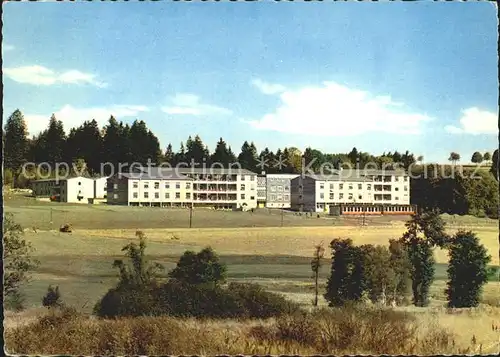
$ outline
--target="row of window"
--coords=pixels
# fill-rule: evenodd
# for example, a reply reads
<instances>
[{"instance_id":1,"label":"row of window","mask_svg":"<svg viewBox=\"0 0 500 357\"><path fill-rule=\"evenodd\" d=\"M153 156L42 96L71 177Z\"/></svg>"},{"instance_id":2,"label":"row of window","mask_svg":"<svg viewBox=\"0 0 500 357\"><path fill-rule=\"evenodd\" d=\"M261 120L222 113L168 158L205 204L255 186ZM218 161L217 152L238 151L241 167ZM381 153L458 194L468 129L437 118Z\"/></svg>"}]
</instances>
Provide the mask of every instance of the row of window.
<instances>
[{"instance_id":1,"label":"row of window","mask_svg":"<svg viewBox=\"0 0 500 357\"><path fill-rule=\"evenodd\" d=\"M375 200L391 200L391 196L389 195L381 196L383 195L375 195ZM335 194L333 193L329 193L329 197L330 201L335 199ZM349 192L348 197L349 201L354 199L354 194L350 193ZM324 193L320 193L320 199L324 200L325 199L325 195ZM340 200L344 199L344 194L340 192L339 197ZM358 194L357 199L359 200L363 200L363 196ZM302 200L304 196L300 195L299 194L299 199ZM395 196L393 200L399 200L399 197ZM272 197L274 196L271 196L271 200L273 200ZM287 200L287 198L284 199Z\"/></svg>"},{"instance_id":2,"label":"row of window","mask_svg":"<svg viewBox=\"0 0 500 357\"><path fill-rule=\"evenodd\" d=\"M332 183L330 183L329 187L331 191L332 190L334 189L334 184ZM353 184L348 184L348 188L349 190L353 190ZM371 190L372 189L372 185L371 184L367 184L367 190ZM342 190L344 189L344 184L340 183L342 184L339 184L339 189ZM324 189L325 187L324 183L320 183L320 189ZM358 184L358 190L362 190L362 184ZM408 186L404 186L404 191L408 191ZM395 191L399 191L399 187L395 187ZM301 188L302 188L302 186L298 187Z\"/></svg>"},{"instance_id":3,"label":"row of window","mask_svg":"<svg viewBox=\"0 0 500 357\"><path fill-rule=\"evenodd\" d=\"M181 199L181 193L176 191L175 195L175 199ZM159 200L160 196L159 192L154 192L154 198ZM149 199L149 192L144 192L143 194L143 198L148 199ZM185 193L185 199L191 199L191 193L187 192L189 193ZM133 199L137 199L139 195L138 192L133 192ZM166 192L168 193L165 193L165 199L170 199L170 193ZM241 194L240 196L242 200L244 200L246 196L245 194ZM254 200L255 198L254 196L250 196L250 200ZM116 197L114 198L117 198L117 194Z\"/></svg>"},{"instance_id":4,"label":"row of window","mask_svg":"<svg viewBox=\"0 0 500 357\"><path fill-rule=\"evenodd\" d=\"M186 182L185 184L185 188L190 190L192 185L191 182ZM158 182L154 182L154 189L159 189L160 187L160 183ZM181 183L176 181L175 186L176 190L181 188ZM164 184L165 189L169 189L170 187L170 182L165 182ZM144 186L143 184L144 189L149 189L149 182L144 182ZM133 188L136 189L138 188L138 182L133 182L132 185ZM244 191L246 188L245 184L241 184L240 186L240 190ZM255 186L251 186L251 190L255 190ZM117 184L115 184L113 188L117 189Z\"/></svg>"},{"instance_id":5,"label":"row of window","mask_svg":"<svg viewBox=\"0 0 500 357\"><path fill-rule=\"evenodd\" d=\"M158 182L154 182L154 189L159 189L160 187L160 183ZM175 188L178 189L180 189L181 185L180 181L175 183ZM187 182L185 185L186 190L191 188L191 182ZM149 182L144 182L144 186L142 186L146 189L149 189ZM138 188L138 182L134 181L133 183L132 181L133 188ZM170 188L170 182L165 182L165 188L168 189ZM116 185L115 183L115 188L117 188Z\"/></svg>"},{"instance_id":6,"label":"row of window","mask_svg":"<svg viewBox=\"0 0 500 357\"><path fill-rule=\"evenodd\" d=\"M284 195L270 195L270 201L288 201L290 200L290 196L286 194Z\"/></svg>"},{"instance_id":7,"label":"row of window","mask_svg":"<svg viewBox=\"0 0 500 357\"><path fill-rule=\"evenodd\" d=\"M270 186L270 191L275 192L288 192L290 191L290 187L287 185L285 186Z\"/></svg>"}]
</instances>

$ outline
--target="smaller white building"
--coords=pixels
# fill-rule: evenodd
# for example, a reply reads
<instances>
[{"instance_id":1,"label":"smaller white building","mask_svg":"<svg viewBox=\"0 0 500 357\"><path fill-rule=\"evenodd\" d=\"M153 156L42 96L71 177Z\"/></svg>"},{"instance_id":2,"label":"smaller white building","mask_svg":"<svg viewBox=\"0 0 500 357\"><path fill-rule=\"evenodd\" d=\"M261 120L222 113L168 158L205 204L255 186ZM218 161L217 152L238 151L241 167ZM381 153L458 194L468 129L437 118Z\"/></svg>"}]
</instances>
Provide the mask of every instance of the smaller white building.
<instances>
[{"instance_id":1,"label":"smaller white building","mask_svg":"<svg viewBox=\"0 0 500 357\"><path fill-rule=\"evenodd\" d=\"M107 179L110 177L101 177L99 178L95 178L94 181L94 198L101 199L103 199L107 197Z\"/></svg>"},{"instance_id":2,"label":"smaller white building","mask_svg":"<svg viewBox=\"0 0 500 357\"><path fill-rule=\"evenodd\" d=\"M103 190L105 193L106 178L92 179L94 178L78 177L56 179L49 179L37 180L31 183L33 194L37 197L49 197L61 202L74 203L89 203L95 198L104 198Z\"/></svg>"}]
</instances>

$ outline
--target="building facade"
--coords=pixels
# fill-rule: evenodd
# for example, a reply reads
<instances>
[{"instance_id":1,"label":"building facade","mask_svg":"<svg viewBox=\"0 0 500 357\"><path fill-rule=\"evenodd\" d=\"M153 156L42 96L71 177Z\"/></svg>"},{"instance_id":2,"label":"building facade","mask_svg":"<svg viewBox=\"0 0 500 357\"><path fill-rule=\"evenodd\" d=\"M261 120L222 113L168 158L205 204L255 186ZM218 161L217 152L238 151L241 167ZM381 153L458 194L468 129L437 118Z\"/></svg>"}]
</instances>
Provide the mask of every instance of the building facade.
<instances>
[{"instance_id":1,"label":"building facade","mask_svg":"<svg viewBox=\"0 0 500 357\"><path fill-rule=\"evenodd\" d=\"M360 170L347 172L342 170L329 175L304 175L291 180L291 209L309 212L328 212L331 205L340 204L396 205L410 205L410 187L409 176L403 171Z\"/></svg>"},{"instance_id":2,"label":"building facade","mask_svg":"<svg viewBox=\"0 0 500 357\"><path fill-rule=\"evenodd\" d=\"M266 207L269 208L286 208L286 209L291 207L291 180L296 178L300 175L296 174L267 174L266 177Z\"/></svg>"},{"instance_id":3,"label":"building facade","mask_svg":"<svg viewBox=\"0 0 500 357\"><path fill-rule=\"evenodd\" d=\"M74 177L70 178L37 180L31 183L34 196L39 197L49 197L61 202L74 203L89 203L89 199L94 199L95 184L95 180L91 178L81 177Z\"/></svg>"},{"instance_id":4,"label":"building facade","mask_svg":"<svg viewBox=\"0 0 500 357\"><path fill-rule=\"evenodd\" d=\"M263 175L261 175L257 176L257 204L259 208L264 208L267 200L267 194L266 177L264 173Z\"/></svg>"},{"instance_id":5,"label":"building facade","mask_svg":"<svg viewBox=\"0 0 500 357\"><path fill-rule=\"evenodd\" d=\"M116 175L108 179L107 199L109 204L143 205L167 207L208 207L218 209L251 209L257 207L257 174L250 171L241 169L189 168L177 168L173 170L153 168L142 171Z\"/></svg>"}]
</instances>

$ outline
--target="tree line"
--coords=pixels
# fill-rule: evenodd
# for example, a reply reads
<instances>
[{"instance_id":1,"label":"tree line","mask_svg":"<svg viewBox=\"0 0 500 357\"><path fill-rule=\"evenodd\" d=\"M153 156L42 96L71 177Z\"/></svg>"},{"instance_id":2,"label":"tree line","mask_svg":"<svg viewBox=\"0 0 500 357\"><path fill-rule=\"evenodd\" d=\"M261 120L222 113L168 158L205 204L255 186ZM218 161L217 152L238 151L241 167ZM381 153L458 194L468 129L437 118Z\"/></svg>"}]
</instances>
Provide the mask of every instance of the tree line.
<instances>
[{"instance_id":1,"label":"tree line","mask_svg":"<svg viewBox=\"0 0 500 357\"><path fill-rule=\"evenodd\" d=\"M491 169L479 172L474 179L455 171L453 178L443 171L452 171L453 167L430 164L422 164L424 158L408 151L402 152L386 152L377 156L354 148L348 153L327 153L308 147L302 152L296 147L287 147L273 151L266 147L259 152L253 142L245 141L237 154L221 137L212 153L199 135L189 136L185 142L181 142L179 149L175 152L170 142L163 152L158 139L143 121L136 120L130 125L116 120L112 115L104 127L100 128L95 120L86 121L76 128L71 128L67 135L62 122L52 115L45 130L29 138L23 115L20 110L15 110L8 119L3 132L4 158L4 182L21 188L29 186L29 181L19 173L21 168L25 162L48 163L54 170L56 162L64 162L86 175L109 174L101 171L101 164L108 162L117 167L119 163L128 163L137 162L147 166L149 158L153 164L167 162L174 166L181 162L188 163L192 162L209 165L216 162L226 166L237 161L243 168L259 173L264 170L268 173L301 173L303 164L313 172L318 172L323 165L329 164L331 169L344 166L364 168L368 163L374 168L392 168L397 164L407 170L414 177L423 177L412 180L412 203L430 209L436 208L451 214L470 214L481 216L498 217L498 187L496 183L498 166L498 149L491 155L487 153L481 154L477 152L473 154L472 161L479 163L491 158ZM454 163L461 159L459 154L453 152L448 159ZM266 167L261 166L262 161L266 163ZM284 165L276 165L279 161Z\"/></svg>"}]
</instances>

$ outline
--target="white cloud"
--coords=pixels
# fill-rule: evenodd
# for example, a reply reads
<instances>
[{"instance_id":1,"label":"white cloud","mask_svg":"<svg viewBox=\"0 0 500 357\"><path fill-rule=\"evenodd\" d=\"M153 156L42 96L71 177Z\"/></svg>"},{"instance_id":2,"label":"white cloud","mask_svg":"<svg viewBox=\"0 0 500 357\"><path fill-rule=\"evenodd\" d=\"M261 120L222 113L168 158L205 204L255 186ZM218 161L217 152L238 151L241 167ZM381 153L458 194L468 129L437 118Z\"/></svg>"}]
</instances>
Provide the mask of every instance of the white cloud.
<instances>
[{"instance_id":1,"label":"white cloud","mask_svg":"<svg viewBox=\"0 0 500 357\"><path fill-rule=\"evenodd\" d=\"M277 94L279 91L280 105L272 112L266 114L257 120L243 120L256 128L289 133L322 136L336 136L362 134L368 132L386 132L398 134L421 134L421 124L432 119L428 115L409 112L403 103L393 101L390 96L373 96L366 92L354 89L332 82L325 82L320 86L312 86L295 89L286 88L280 85L268 84L261 86L264 92Z\"/></svg>"},{"instance_id":2,"label":"white cloud","mask_svg":"<svg viewBox=\"0 0 500 357\"><path fill-rule=\"evenodd\" d=\"M107 87L107 84L97 80L95 74L84 73L77 70L70 70L58 73L48 68L37 65L25 66L9 68L4 68L3 71L4 75L13 80L20 83L36 85L52 85L61 83L72 84L90 84L102 88Z\"/></svg>"},{"instance_id":3,"label":"white cloud","mask_svg":"<svg viewBox=\"0 0 500 357\"><path fill-rule=\"evenodd\" d=\"M189 94L178 94L170 98L168 105L161 108L162 111L168 114L173 115L188 115L197 116L220 115L231 115L232 111L226 108L204 103L202 103L197 95Z\"/></svg>"},{"instance_id":4,"label":"white cloud","mask_svg":"<svg viewBox=\"0 0 500 357\"><path fill-rule=\"evenodd\" d=\"M255 79L251 81L251 84L258 88L262 93L270 95L275 94L277 94L285 91L287 89L282 85L278 84L274 84L265 82L260 79Z\"/></svg>"},{"instance_id":5,"label":"white cloud","mask_svg":"<svg viewBox=\"0 0 500 357\"><path fill-rule=\"evenodd\" d=\"M146 106L134 105L116 105L108 107L76 108L70 105L66 105L54 113L57 119L63 122L66 133L68 133L71 128L80 126L85 121L95 119L101 128L106 124L112 114L118 121L123 118L134 117L149 110ZM30 135L35 135L47 128L52 113L43 115L37 114L28 114L24 115Z\"/></svg>"},{"instance_id":6,"label":"white cloud","mask_svg":"<svg viewBox=\"0 0 500 357\"><path fill-rule=\"evenodd\" d=\"M484 134L498 134L498 115L494 113L478 109L479 108L474 107L462 110L462 115L459 121L460 126L453 126L449 125L445 127L445 130L453 134L469 134L473 135Z\"/></svg>"},{"instance_id":7,"label":"white cloud","mask_svg":"<svg viewBox=\"0 0 500 357\"><path fill-rule=\"evenodd\" d=\"M14 46L9 44L3 43L2 46L2 51L5 52L11 51L15 49L15 47Z\"/></svg>"}]
</instances>

